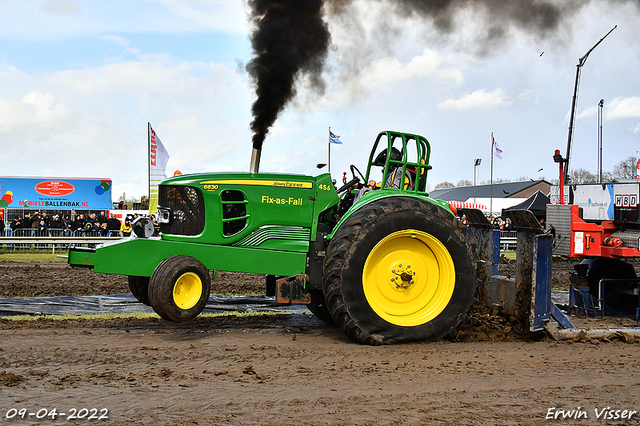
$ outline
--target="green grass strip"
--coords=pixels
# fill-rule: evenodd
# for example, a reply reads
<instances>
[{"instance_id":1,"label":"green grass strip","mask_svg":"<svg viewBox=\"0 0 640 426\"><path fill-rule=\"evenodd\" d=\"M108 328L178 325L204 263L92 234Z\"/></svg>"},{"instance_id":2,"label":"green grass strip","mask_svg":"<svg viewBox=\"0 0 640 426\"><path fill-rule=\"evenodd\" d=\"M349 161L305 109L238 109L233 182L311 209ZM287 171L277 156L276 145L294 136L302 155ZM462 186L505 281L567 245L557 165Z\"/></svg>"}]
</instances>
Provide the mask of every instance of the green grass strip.
<instances>
[{"instance_id":1,"label":"green grass strip","mask_svg":"<svg viewBox=\"0 0 640 426\"><path fill-rule=\"evenodd\" d=\"M67 262L66 258L59 257L59 255L66 254L66 250L65 253L61 250L55 253L57 254L37 252L12 252L0 251L0 262L6 261L26 263L58 263Z\"/></svg>"},{"instance_id":2,"label":"green grass strip","mask_svg":"<svg viewBox=\"0 0 640 426\"><path fill-rule=\"evenodd\" d=\"M60 320L81 319L85 320L100 319L106 319L129 318L137 319L160 318L156 313L133 313L131 314L95 314L73 315L24 315L0 316L0 319L14 321L36 321L43 318L54 320ZM232 311L227 312L213 313L206 312L199 315L199 317L214 317L231 316L246 317L272 315L289 315L289 312L264 311L265 312L254 311L246 312ZM300 312L305 314L308 312Z\"/></svg>"}]
</instances>

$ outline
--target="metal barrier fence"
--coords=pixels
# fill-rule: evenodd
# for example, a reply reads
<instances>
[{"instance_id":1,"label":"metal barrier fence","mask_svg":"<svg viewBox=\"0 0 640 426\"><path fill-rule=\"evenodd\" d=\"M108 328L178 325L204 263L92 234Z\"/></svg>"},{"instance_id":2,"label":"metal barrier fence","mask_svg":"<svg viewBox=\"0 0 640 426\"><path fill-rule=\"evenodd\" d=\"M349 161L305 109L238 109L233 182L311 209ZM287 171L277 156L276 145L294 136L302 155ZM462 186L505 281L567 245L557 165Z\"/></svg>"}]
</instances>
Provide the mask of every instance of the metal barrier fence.
<instances>
[{"instance_id":1,"label":"metal barrier fence","mask_svg":"<svg viewBox=\"0 0 640 426\"><path fill-rule=\"evenodd\" d=\"M120 237L121 235L119 230L111 230L95 231L79 230L73 231L69 229L61 229L51 228L41 231L35 228L19 228L14 230L6 229L3 236L8 237L86 237Z\"/></svg>"},{"instance_id":2,"label":"metal barrier fence","mask_svg":"<svg viewBox=\"0 0 640 426\"><path fill-rule=\"evenodd\" d=\"M516 250L517 240L517 235L516 231L501 231L500 240L500 250Z\"/></svg>"},{"instance_id":3,"label":"metal barrier fence","mask_svg":"<svg viewBox=\"0 0 640 426\"><path fill-rule=\"evenodd\" d=\"M13 250L28 249L51 249L54 254L56 248L66 249L72 246L83 245L81 246L95 247L95 245L124 238L119 231L113 230L105 230L105 232L84 230L78 231L72 231L68 229L49 229L41 231L34 228L20 228L15 230L5 229L4 235L0 237L0 247L9 248Z\"/></svg>"}]
</instances>

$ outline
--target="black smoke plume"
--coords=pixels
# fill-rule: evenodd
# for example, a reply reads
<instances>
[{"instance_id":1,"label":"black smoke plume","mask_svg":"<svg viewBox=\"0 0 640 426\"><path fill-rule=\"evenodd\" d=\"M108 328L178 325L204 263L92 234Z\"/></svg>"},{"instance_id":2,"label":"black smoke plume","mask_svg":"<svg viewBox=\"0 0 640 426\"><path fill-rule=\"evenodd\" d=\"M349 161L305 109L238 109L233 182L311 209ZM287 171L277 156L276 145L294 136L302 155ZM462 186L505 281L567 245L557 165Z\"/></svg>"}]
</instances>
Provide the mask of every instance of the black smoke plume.
<instances>
[{"instance_id":1,"label":"black smoke plume","mask_svg":"<svg viewBox=\"0 0 640 426\"><path fill-rule=\"evenodd\" d=\"M295 85L302 77L308 77L313 86L321 92L324 88L322 72L330 44L330 34L324 18L325 8L327 13L337 16L351 13L351 0L248 0L254 29L251 40L255 56L246 67L254 82L257 99L252 107L253 119L252 125L254 148L260 149L270 128L286 105L296 95ZM400 17L416 16L431 22L445 41L447 35L456 31L456 15L463 10L473 12L473 16L482 19L484 34L474 42L482 47L475 51L486 53L493 43L508 37L509 29L515 27L541 38L547 37L555 32L566 18L588 4L590 0L569 0L560 2L548 0L367 0L389 6ZM613 3L633 3L640 5L639 0L609 0Z\"/></svg>"},{"instance_id":2,"label":"black smoke plume","mask_svg":"<svg viewBox=\"0 0 640 426\"><path fill-rule=\"evenodd\" d=\"M321 74L328 51L330 37L327 25L323 19L323 0L250 0L249 4L251 8L251 15L255 29L250 40L256 56L247 64L247 71L254 80L257 99L251 108L254 119L250 126L253 132L253 147L260 150L267 133L286 104L296 94L295 87L296 81L303 76L308 76L315 87L322 91L324 86Z\"/></svg>"}]
</instances>

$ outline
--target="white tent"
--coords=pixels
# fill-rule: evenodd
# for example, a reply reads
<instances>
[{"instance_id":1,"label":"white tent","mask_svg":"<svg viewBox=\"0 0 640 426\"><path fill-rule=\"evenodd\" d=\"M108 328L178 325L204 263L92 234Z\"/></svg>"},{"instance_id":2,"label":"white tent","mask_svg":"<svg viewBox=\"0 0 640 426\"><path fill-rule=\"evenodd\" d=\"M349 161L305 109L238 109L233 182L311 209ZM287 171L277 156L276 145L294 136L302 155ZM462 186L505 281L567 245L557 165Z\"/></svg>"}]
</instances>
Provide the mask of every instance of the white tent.
<instances>
[{"instance_id":1,"label":"white tent","mask_svg":"<svg viewBox=\"0 0 640 426\"><path fill-rule=\"evenodd\" d=\"M475 197L475 204L486 206L485 209L481 209L485 214L489 214L489 206L491 206L492 210L491 214L494 216L499 216L502 214L502 210L516 205L521 203L528 198L493 198L492 202L490 198L485 198ZM466 202L470 203L474 203L474 198L470 197Z\"/></svg>"}]
</instances>

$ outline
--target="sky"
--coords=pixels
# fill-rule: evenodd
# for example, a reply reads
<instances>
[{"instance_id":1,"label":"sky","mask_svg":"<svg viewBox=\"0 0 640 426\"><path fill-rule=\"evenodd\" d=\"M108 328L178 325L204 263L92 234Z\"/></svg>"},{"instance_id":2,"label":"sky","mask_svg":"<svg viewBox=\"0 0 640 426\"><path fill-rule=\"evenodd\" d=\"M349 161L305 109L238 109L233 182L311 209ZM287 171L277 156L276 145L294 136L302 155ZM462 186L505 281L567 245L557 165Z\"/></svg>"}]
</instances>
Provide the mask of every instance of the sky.
<instances>
[{"instance_id":1,"label":"sky","mask_svg":"<svg viewBox=\"0 0 640 426\"><path fill-rule=\"evenodd\" d=\"M317 92L302 78L295 95L271 128L263 145L260 171L316 175L328 170L315 165L328 162L328 128L341 137L342 145L331 145L331 174L339 181L352 163L364 172L372 144L380 131L391 130L420 134L431 143L429 189L442 182L474 181L474 159L481 158L476 181L490 181L491 132L503 152L503 159L494 158L493 179L558 179L558 167L552 159L555 148L565 154L577 61L616 24L617 28L590 55L581 72L577 114L570 167L597 172L598 146L597 104L603 98L603 167L606 172L640 150L640 39L635 28L640 17L639 2L594 0L564 18L556 30L547 34L527 31L514 24L496 43L485 43L479 35L492 18L464 11L456 16L457 27L444 33L426 18L403 14L379 2L354 0L350 16L326 15L332 39L324 71L324 92ZM248 171L251 155L251 107L256 98L253 83L244 68L253 57L247 4L241 0L112 0L105 2L82 0L0 0L0 143L3 158L0 176L111 178L113 199L147 196L147 122L151 124L169 153L166 175L226 171Z\"/></svg>"}]
</instances>

